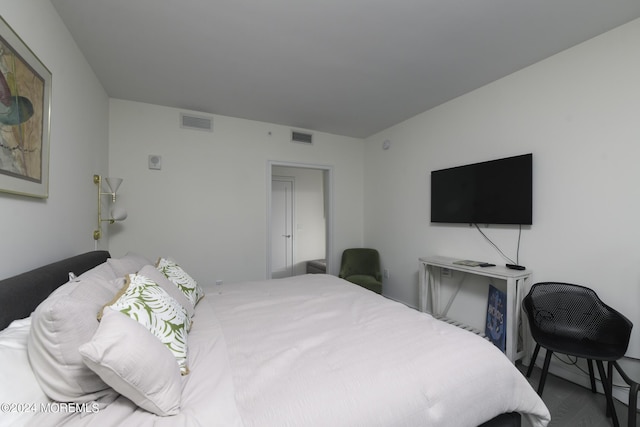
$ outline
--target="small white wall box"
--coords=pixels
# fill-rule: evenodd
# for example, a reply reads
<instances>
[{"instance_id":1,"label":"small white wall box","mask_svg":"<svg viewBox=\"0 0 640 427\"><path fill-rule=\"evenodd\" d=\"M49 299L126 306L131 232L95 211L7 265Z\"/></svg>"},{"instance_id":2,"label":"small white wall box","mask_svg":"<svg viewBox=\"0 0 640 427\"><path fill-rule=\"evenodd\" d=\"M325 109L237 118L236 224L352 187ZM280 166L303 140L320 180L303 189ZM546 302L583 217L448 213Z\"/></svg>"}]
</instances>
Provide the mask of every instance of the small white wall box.
<instances>
[{"instance_id":1,"label":"small white wall box","mask_svg":"<svg viewBox=\"0 0 640 427\"><path fill-rule=\"evenodd\" d=\"M156 170L161 170L162 164L162 157L159 155L154 155L152 154L148 156L148 165L149 169Z\"/></svg>"}]
</instances>

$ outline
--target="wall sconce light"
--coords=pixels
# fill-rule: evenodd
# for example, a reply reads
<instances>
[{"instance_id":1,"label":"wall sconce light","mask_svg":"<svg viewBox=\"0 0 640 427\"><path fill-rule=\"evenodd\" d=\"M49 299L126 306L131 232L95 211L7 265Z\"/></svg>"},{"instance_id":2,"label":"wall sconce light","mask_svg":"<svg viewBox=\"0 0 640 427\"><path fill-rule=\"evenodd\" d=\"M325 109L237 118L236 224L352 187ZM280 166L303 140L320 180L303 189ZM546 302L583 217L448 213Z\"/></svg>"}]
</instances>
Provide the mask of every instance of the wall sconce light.
<instances>
[{"instance_id":1,"label":"wall sconce light","mask_svg":"<svg viewBox=\"0 0 640 427\"><path fill-rule=\"evenodd\" d=\"M98 218L97 229L94 231L93 236L95 240L99 240L101 237L101 226L102 222L106 222L112 224L118 221L122 221L126 219L127 213L125 209L117 206L112 206L109 218L102 218L102 197L106 195L111 196L111 203L115 203L116 199L116 193L119 187L122 182L122 178L114 178L110 177L104 178L104 183L101 175L93 175L93 182L97 185L98 191ZM103 192L103 184L105 188Z\"/></svg>"}]
</instances>

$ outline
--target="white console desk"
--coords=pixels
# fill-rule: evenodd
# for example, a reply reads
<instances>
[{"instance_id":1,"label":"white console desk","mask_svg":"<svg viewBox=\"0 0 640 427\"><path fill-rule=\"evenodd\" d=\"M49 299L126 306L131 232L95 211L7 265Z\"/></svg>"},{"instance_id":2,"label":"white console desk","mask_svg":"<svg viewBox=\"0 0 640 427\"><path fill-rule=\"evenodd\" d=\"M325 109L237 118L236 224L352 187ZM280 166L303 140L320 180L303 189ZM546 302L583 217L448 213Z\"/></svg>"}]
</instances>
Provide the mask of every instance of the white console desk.
<instances>
[{"instance_id":1,"label":"white console desk","mask_svg":"<svg viewBox=\"0 0 640 427\"><path fill-rule=\"evenodd\" d=\"M503 266L485 267L476 267L454 264L458 259L437 256L431 257L419 258L419 307L422 312L430 312L434 317L457 324L446 317L448 309L457 293L453 293L444 311L440 305L440 289L441 283L435 269L448 269L452 271L498 279L505 280L507 289L506 296L507 323L506 330L506 356L514 363L525 356L524 343L522 348L518 350L518 334L520 327L524 327L521 314L521 303L524 291L532 274L531 270L512 270Z\"/></svg>"}]
</instances>

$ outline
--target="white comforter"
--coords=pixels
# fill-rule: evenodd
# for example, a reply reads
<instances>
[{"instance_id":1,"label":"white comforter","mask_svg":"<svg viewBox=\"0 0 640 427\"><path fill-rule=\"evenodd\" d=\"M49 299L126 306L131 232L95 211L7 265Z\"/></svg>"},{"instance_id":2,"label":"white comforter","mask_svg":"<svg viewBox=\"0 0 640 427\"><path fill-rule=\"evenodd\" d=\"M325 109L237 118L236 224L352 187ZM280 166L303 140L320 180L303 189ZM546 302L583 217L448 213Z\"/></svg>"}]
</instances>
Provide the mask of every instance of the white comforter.
<instances>
[{"instance_id":1,"label":"white comforter","mask_svg":"<svg viewBox=\"0 0 640 427\"><path fill-rule=\"evenodd\" d=\"M486 340L332 276L326 275L308 275L293 278L205 287L206 297L199 303L189 337L189 356L191 373L183 378L182 410L178 416L162 418L137 408L123 397L94 414L36 414L31 425L91 425L269 427L323 427L476 426L504 412L518 411L528 416L533 427L547 425L550 417L546 407L525 379L500 351Z\"/></svg>"}]
</instances>

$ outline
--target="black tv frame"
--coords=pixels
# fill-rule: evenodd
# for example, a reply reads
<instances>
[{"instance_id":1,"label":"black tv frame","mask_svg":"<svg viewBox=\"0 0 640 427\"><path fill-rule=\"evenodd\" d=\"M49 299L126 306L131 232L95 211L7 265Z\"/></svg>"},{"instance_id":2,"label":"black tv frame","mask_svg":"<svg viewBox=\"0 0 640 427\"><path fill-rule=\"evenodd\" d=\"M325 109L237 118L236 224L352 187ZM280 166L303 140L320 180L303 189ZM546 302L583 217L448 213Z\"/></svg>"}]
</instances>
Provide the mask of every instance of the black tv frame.
<instances>
[{"instance_id":1,"label":"black tv frame","mask_svg":"<svg viewBox=\"0 0 640 427\"><path fill-rule=\"evenodd\" d=\"M431 176L431 223L497 224L512 225L532 225L533 190L532 175L533 154L520 155L432 171Z\"/></svg>"}]
</instances>

